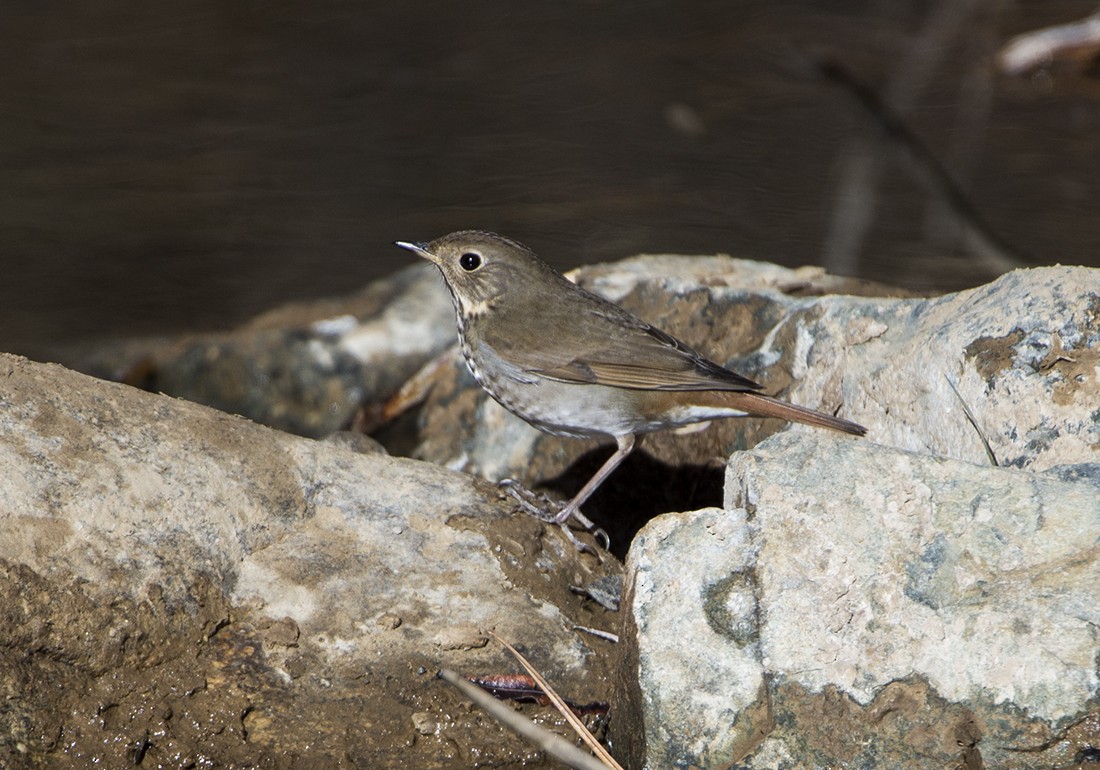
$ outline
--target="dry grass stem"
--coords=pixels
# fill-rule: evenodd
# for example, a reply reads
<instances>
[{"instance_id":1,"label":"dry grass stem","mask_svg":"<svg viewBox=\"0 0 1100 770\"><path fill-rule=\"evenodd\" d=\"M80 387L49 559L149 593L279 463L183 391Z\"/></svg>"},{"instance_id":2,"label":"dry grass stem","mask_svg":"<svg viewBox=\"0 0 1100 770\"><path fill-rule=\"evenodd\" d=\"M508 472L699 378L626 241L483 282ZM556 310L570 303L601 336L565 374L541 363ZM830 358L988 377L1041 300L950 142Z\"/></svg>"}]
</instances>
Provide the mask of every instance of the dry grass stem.
<instances>
[{"instance_id":1,"label":"dry grass stem","mask_svg":"<svg viewBox=\"0 0 1100 770\"><path fill-rule=\"evenodd\" d=\"M954 383L945 374L945 378L961 405L965 416L978 435L984 447L988 459L993 466L999 467L999 463L990 445L983 432L977 423L976 419L972 412L959 393Z\"/></svg>"},{"instance_id":2,"label":"dry grass stem","mask_svg":"<svg viewBox=\"0 0 1100 770\"><path fill-rule=\"evenodd\" d=\"M623 769L587 728L581 719L577 717L564 701L534 667L513 647L490 629L489 634L516 658L544 692L558 710L590 748L596 756L602 760L605 766L619 770Z\"/></svg>"},{"instance_id":3,"label":"dry grass stem","mask_svg":"<svg viewBox=\"0 0 1100 770\"><path fill-rule=\"evenodd\" d=\"M467 697L501 723L556 759L577 770L607 770L608 765L583 751L565 739L538 725L452 671L444 669L440 673L440 677L455 687Z\"/></svg>"}]
</instances>

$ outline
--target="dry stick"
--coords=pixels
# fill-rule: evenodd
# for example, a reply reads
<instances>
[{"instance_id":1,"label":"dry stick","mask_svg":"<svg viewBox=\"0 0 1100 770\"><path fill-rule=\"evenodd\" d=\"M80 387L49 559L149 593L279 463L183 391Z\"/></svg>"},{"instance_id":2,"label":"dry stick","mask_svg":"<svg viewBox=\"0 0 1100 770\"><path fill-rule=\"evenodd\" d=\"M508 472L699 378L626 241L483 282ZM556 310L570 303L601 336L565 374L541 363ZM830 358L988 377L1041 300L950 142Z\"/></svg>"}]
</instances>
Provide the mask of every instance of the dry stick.
<instances>
[{"instance_id":1,"label":"dry stick","mask_svg":"<svg viewBox=\"0 0 1100 770\"><path fill-rule=\"evenodd\" d=\"M534 667L513 647L491 630L487 633L512 653L582 739L605 764L605 768L609 767L619 770L624 770L591 733L583 723Z\"/></svg>"},{"instance_id":2,"label":"dry stick","mask_svg":"<svg viewBox=\"0 0 1100 770\"><path fill-rule=\"evenodd\" d=\"M578 625L574 625L573 630L586 633L616 644L619 642L619 635L610 632L595 628Z\"/></svg>"},{"instance_id":3,"label":"dry stick","mask_svg":"<svg viewBox=\"0 0 1100 770\"><path fill-rule=\"evenodd\" d=\"M983 445L988 458L993 466L999 466L999 463L990 445L983 432L977 423L976 419L967 404L962 398L955 385L947 375L943 375L962 406L965 416L978 435Z\"/></svg>"},{"instance_id":4,"label":"dry stick","mask_svg":"<svg viewBox=\"0 0 1100 770\"><path fill-rule=\"evenodd\" d=\"M458 689L468 698L504 725L556 759L578 770L607 770L608 766L561 737L541 727L452 671L445 669L440 671L440 677Z\"/></svg>"}]
</instances>

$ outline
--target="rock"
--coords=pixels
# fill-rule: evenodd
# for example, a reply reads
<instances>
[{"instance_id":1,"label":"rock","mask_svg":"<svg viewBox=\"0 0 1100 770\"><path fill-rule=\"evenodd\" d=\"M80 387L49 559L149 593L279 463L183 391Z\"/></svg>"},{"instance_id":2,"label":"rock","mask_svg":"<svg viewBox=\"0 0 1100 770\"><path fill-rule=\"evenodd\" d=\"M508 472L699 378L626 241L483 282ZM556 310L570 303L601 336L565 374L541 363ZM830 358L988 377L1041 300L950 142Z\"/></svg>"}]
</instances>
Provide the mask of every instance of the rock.
<instances>
[{"instance_id":1,"label":"rock","mask_svg":"<svg viewBox=\"0 0 1100 770\"><path fill-rule=\"evenodd\" d=\"M758 768L788 766L923 768L933 766L1045 768L1073 764L1076 754L1100 743L1100 724L1088 707L1097 694L1100 612L1095 601L1100 565L1093 552L1100 537L1100 488L1086 481L1065 481L1052 474L979 466L801 429L784 432L729 460L725 511L712 509L659 517L641 532L629 554L627 600L635 632L623 635L639 677L628 697L642 709L645 734L629 740L637 766L681 766Z\"/></svg>"},{"instance_id":2,"label":"rock","mask_svg":"<svg viewBox=\"0 0 1100 770\"><path fill-rule=\"evenodd\" d=\"M1100 431L1100 272L1073 268L1020 270L974 290L931 299L900 297L824 275L725 258L663 256L582 269L576 279L787 399L862 422L870 433L860 441L763 420L719 420L708 431L654 434L585 506L622 554L641 525L660 512L703 508L653 520L631 551L620 661L608 661L603 642L572 636L572 624L616 630L606 611L570 592L612 574L500 500L494 487L431 466L291 437L206 409L5 357L0 364L0 501L0 551L4 580L0 683L13 706L6 761L113 761L149 755L197 763L294 762L308 755L372 766L469 766L528 760L536 756L439 693L429 674L442 664L475 674L512 667L495 654L487 626L545 655L538 663L574 698L600 700L612 669L619 689L612 729L617 752L648 766L984 766L1045 767L1083 761L1100 742L1100 719L1086 705L1097 696L1095 590ZM342 426L362 393L388 394L418 366L419 375L397 401L408 405L430 384L417 427L416 456L495 480L510 476L570 497L609 455L606 446L543 435L487 399L449 347L455 333L449 299L429 266L418 266L407 295L378 289L369 330L335 313L255 324L230 343L208 339L148 369L198 393L224 368L228 407L318 436ZM431 343L400 337L431 294ZM376 341L388 352L387 374L369 382L363 362ZM819 296L838 289L864 296Z\"/></svg>"},{"instance_id":3,"label":"rock","mask_svg":"<svg viewBox=\"0 0 1100 770\"><path fill-rule=\"evenodd\" d=\"M0 660L0 688L6 704L0 715L0 765L66 767L151 765L440 767L531 760L535 752L479 715L432 675L442 666L470 674L517 669L484 634L486 627L521 645L563 692L580 701L606 699L609 644L574 633L573 624L608 628L609 613L567 589L606 575L615 565L579 555L557 532L511 510L494 488L427 463L353 451L281 433L202 406L79 375L63 368L0 354ZM421 732L426 714L441 726L429 736Z\"/></svg>"},{"instance_id":4,"label":"rock","mask_svg":"<svg viewBox=\"0 0 1100 770\"><path fill-rule=\"evenodd\" d=\"M201 403L300 435L320 438L349 424L359 407L384 400L422 365L454 342L454 311L434 267L417 263L346 298L289 305L264 314L238 330L168 342L161 340L111 347L78 356L72 365L85 371Z\"/></svg>"},{"instance_id":5,"label":"rock","mask_svg":"<svg viewBox=\"0 0 1100 770\"><path fill-rule=\"evenodd\" d=\"M761 735L772 727L766 705L768 693L760 660L753 529L743 510L727 512L717 507L688 513L659 516L644 527L632 545L626 570L632 579L627 595L628 622L621 641L627 669L637 674L618 695L642 720L628 725L636 730L623 730L616 724L616 745L625 749L636 765L643 756L650 767L721 767L750 752Z\"/></svg>"},{"instance_id":6,"label":"rock","mask_svg":"<svg viewBox=\"0 0 1100 770\"><path fill-rule=\"evenodd\" d=\"M374 453L386 453L386 448L379 442L366 434L340 430L329 434L321 439L321 440L336 446L355 452L367 454Z\"/></svg>"},{"instance_id":7,"label":"rock","mask_svg":"<svg viewBox=\"0 0 1100 770\"><path fill-rule=\"evenodd\" d=\"M975 289L926 300L850 301L846 311L831 303L821 308L832 320L816 319L821 311L794 313L788 320L802 339L813 340L818 330L839 326L848 339L844 351L844 400L850 416L868 426L873 441L904 449L983 464L989 463L981 438L984 434L999 465L1036 470L1098 461L1100 429L1100 269L1051 267L1015 271ZM964 405L975 415L977 429L967 420Z\"/></svg>"}]
</instances>

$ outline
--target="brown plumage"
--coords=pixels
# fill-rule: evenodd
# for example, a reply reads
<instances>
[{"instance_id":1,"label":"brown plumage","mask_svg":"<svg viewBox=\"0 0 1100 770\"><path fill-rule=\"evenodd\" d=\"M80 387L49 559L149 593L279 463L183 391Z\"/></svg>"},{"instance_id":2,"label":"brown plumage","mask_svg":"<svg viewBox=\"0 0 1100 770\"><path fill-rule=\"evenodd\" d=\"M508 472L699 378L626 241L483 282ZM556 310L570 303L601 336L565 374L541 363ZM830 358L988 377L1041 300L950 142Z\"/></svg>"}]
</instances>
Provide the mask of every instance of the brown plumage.
<instances>
[{"instance_id":1,"label":"brown plumage","mask_svg":"<svg viewBox=\"0 0 1100 770\"><path fill-rule=\"evenodd\" d=\"M866 429L852 422L763 395L758 384L707 359L687 345L614 304L575 285L519 243L492 233L463 230L425 244L397 243L434 263L441 271L454 300L462 350L470 370L485 390L503 406L538 428L554 434L579 437L608 436L615 438L619 449L553 520L565 528L571 515L590 528L591 523L579 514L579 507L636 446L636 437L650 432L718 418L745 416L775 417L862 436Z\"/></svg>"}]
</instances>

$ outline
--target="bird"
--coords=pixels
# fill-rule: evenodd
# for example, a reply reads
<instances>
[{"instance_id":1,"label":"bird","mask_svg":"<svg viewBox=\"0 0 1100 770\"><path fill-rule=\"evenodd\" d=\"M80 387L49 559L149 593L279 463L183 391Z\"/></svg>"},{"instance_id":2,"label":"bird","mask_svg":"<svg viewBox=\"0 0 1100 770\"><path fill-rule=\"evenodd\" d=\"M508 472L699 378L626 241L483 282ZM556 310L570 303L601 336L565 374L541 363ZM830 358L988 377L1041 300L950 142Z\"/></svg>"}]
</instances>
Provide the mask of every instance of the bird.
<instances>
[{"instance_id":1,"label":"bird","mask_svg":"<svg viewBox=\"0 0 1100 770\"><path fill-rule=\"evenodd\" d=\"M545 520L557 524L578 548L587 549L570 530L571 517L587 530L594 526L579 509L649 433L716 419L752 416L778 418L862 437L867 429L853 422L765 395L761 385L706 358L680 340L647 323L625 309L573 283L521 243L493 232L463 229L428 242L395 241L395 245L415 253L438 267L454 302L460 348L469 370L481 387L503 407L540 430L554 435L577 438L612 438L617 449L571 500Z\"/></svg>"}]
</instances>

